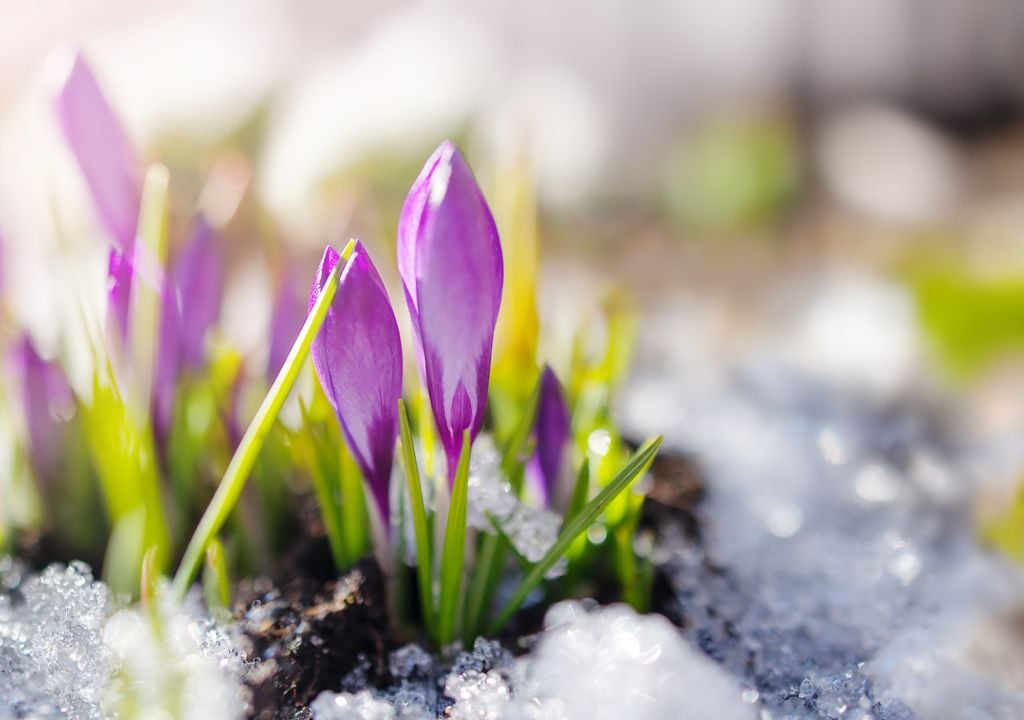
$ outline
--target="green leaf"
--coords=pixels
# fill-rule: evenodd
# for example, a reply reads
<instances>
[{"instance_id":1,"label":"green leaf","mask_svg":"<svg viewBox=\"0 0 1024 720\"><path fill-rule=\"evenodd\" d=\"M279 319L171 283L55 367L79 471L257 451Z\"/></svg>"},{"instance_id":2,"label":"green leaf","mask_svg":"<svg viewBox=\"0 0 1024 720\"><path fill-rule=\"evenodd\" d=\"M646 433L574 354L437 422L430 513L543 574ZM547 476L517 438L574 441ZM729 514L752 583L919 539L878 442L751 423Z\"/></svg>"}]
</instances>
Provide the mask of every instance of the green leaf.
<instances>
[{"instance_id":1,"label":"green leaf","mask_svg":"<svg viewBox=\"0 0 1024 720\"><path fill-rule=\"evenodd\" d=\"M431 540L428 521L423 499L422 488L408 414L404 402L398 399L402 461L407 481L416 547L418 581L420 594L421 612L428 636L436 638L436 617L433 600L433 572Z\"/></svg>"},{"instance_id":2,"label":"green leaf","mask_svg":"<svg viewBox=\"0 0 1024 720\"><path fill-rule=\"evenodd\" d=\"M340 528L350 555L352 565L364 555L369 545L370 529L362 473L354 457L343 440L338 443L336 451L339 455L340 513L341 524Z\"/></svg>"},{"instance_id":3,"label":"green leaf","mask_svg":"<svg viewBox=\"0 0 1024 720\"><path fill-rule=\"evenodd\" d=\"M164 273L168 228L168 201L169 173L165 165L155 164L148 168L143 185L134 258L134 281L131 286L129 326L129 336L131 343L131 356L125 364L129 380L126 394L133 421L138 427L148 423L157 348L157 339L161 307L161 277Z\"/></svg>"},{"instance_id":4,"label":"green leaf","mask_svg":"<svg viewBox=\"0 0 1024 720\"><path fill-rule=\"evenodd\" d=\"M552 546L541 560L533 566L529 573L524 577L516 591L504 607L490 628L491 635L497 633L519 608L528 595L541 581L546 573L558 560L575 539L586 531L601 514L611 501L630 486L632 482L646 471L664 439L660 436L649 442L637 452L617 476L568 523Z\"/></svg>"},{"instance_id":5,"label":"green leaf","mask_svg":"<svg viewBox=\"0 0 1024 720\"><path fill-rule=\"evenodd\" d=\"M226 521L237 501L264 441L275 421L309 353L311 344L322 324L337 290L339 276L352 247L351 242L329 275L321 293L309 314L286 360L268 393L264 398L233 456L209 506L203 515L187 547L172 584L172 592L179 601L183 599L200 565L206 547Z\"/></svg>"},{"instance_id":6,"label":"green leaf","mask_svg":"<svg viewBox=\"0 0 1024 720\"><path fill-rule=\"evenodd\" d=\"M301 462L307 467L312 480L314 492L324 525L325 532L335 567L340 570L350 567L353 561L342 531L340 504L334 491L336 479L340 471L337 453L330 451L322 437L304 402L300 401L300 410L303 421L303 431L294 435L293 444Z\"/></svg>"},{"instance_id":7,"label":"green leaf","mask_svg":"<svg viewBox=\"0 0 1024 720\"><path fill-rule=\"evenodd\" d=\"M223 615L227 613L230 607L231 599L231 588L227 568L227 563L223 545L218 539L214 538L206 550L206 562L203 575L203 585L204 595L208 609L213 613Z\"/></svg>"},{"instance_id":8,"label":"green leaf","mask_svg":"<svg viewBox=\"0 0 1024 720\"><path fill-rule=\"evenodd\" d=\"M488 533L483 536L479 551L476 556L467 597L463 639L466 647L470 647L479 629L483 615L490 601L492 587L492 577L496 574L495 567L503 569L506 554L501 545L501 539L498 534Z\"/></svg>"},{"instance_id":9,"label":"green leaf","mask_svg":"<svg viewBox=\"0 0 1024 720\"><path fill-rule=\"evenodd\" d=\"M464 562L467 525L468 482L471 439L468 428L463 435L461 452L457 467L448 514L441 560L440 592L438 628L438 641L441 646L449 644L455 638L455 627L464 568Z\"/></svg>"},{"instance_id":10,"label":"green leaf","mask_svg":"<svg viewBox=\"0 0 1024 720\"><path fill-rule=\"evenodd\" d=\"M512 477L517 466L521 468L528 458L524 457L534 425L539 401L541 386L541 377L538 376L516 427L512 434L506 447L502 462L502 472L507 477ZM513 488L517 495L521 488L513 484ZM522 477L520 472L520 485Z\"/></svg>"}]
</instances>

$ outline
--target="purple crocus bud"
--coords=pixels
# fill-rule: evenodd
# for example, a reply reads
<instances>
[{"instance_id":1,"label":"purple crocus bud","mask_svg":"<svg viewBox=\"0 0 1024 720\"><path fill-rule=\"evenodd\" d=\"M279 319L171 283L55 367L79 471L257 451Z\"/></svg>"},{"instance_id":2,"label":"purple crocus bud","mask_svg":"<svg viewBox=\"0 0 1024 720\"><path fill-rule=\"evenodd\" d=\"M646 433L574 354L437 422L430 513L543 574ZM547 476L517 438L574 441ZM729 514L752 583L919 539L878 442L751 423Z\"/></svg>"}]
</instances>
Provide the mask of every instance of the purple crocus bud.
<instances>
[{"instance_id":1,"label":"purple crocus bud","mask_svg":"<svg viewBox=\"0 0 1024 720\"><path fill-rule=\"evenodd\" d=\"M163 437L169 427L180 372L194 372L202 369L205 361L205 336L219 316L223 277L223 261L216 245L213 230L203 217L199 215L194 222L189 240L175 263L169 282L163 283L159 338L159 347L154 374L154 420L158 435Z\"/></svg>"},{"instance_id":2,"label":"purple crocus bud","mask_svg":"<svg viewBox=\"0 0 1024 720\"><path fill-rule=\"evenodd\" d=\"M81 55L76 53L60 85L55 101L56 116L66 140L83 174L100 220L118 248L126 252L132 246L137 228L140 198L139 162L118 120L106 100L92 72Z\"/></svg>"},{"instance_id":3,"label":"purple crocus bud","mask_svg":"<svg viewBox=\"0 0 1024 720\"><path fill-rule=\"evenodd\" d=\"M277 287L271 315L269 346L267 362L267 377L272 382L282 367L303 324L305 316L295 280L295 273L289 268L282 275Z\"/></svg>"},{"instance_id":4,"label":"purple crocus bud","mask_svg":"<svg viewBox=\"0 0 1024 720\"><path fill-rule=\"evenodd\" d=\"M205 362L205 337L219 316L224 276L223 259L215 242L213 230L201 215L194 222L190 239L174 266L172 277L180 298L180 316L181 362L185 370L199 370Z\"/></svg>"},{"instance_id":5,"label":"purple crocus bud","mask_svg":"<svg viewBox=\"0 0 1024 720\"><path fill-rule=\"evenodd\" d=\"M24 337L14 348L12 358L17 382L20 386L29 447L33 467L43 480L52 480L62 454L61 446L64 439L63 430L60 426L71 413L73 402L71 390L58 364L42 358L28 337Z\"/></svg>"},{"instance_id":6,"label":"purple crocus bud","mask_svg":"<svg viewBox=\"0 0 1024 720\"><path fill-rule=\"evenodd\" d=\"M503 278L503 260L495 221L468 165L454 144L446 140L433 154L412 187L401 213L398 234L398 265L418 344L419 360L440 437L448 456L449 477L452 481L466 428L474 438L482 426L487 396L494 331L501 298Z\"/></svg>"},{"instance_id":7,"label":"purple crocus bud","mask_svg":"<svg viewBox=\"0 0 1024 720\"><path fill-rule=\"evenodd\" d=\"M398 429L397 404L402 392L402 360L400 336L394 313L381 279L362 244L357 242L340 275L338 289L321 328L312 344L311 355L321 385L340 422L345 438L367 481L385 523L389 520L389 484ZM326 247L310 296L309 309L313 306L339 256L333 248Z\"/></svg>"},{"instance_id":8,"label":"purple crocus bud","mask_svg":"<svg viewBox=\"0 0 1024 720\"><path fill-rule=\"evenodd\" d=\"M121 250L116 247L112 247L109 252L108 261L108 291L107 328L114 328L117 332L117 341L122 344L127 336L131 293L131 286L134 273L133 260L130 254Z\"/></svg>"},{"instance_id":9,"label":"purple crocus bud","mask_svg":"<svg viewBox=\"0 0 1024 720\"><path fill-rule=\"evenodd\" d=\"M545 366L541 376L535 428L534 432L536 443L535 453L528 467L528 475L532 484L545 505L550 505L560 479L571 432L571 420L561 384L549 366Z\"/></svg>"},{"instance_id":10,"label":"purple crocus bud","mask_svg":"<svg viewBox=\"0 0 1024 720\"><path fill-rule=\"evenodd\" d=\"M158 338L158 350L155 361L153 380L153 421L156 437L162 443L168 437L173 415L175 393L180 365L181 349L181 313L177 291L173 282L167 282L162 286Z\"/></svg>"}]
</instances>

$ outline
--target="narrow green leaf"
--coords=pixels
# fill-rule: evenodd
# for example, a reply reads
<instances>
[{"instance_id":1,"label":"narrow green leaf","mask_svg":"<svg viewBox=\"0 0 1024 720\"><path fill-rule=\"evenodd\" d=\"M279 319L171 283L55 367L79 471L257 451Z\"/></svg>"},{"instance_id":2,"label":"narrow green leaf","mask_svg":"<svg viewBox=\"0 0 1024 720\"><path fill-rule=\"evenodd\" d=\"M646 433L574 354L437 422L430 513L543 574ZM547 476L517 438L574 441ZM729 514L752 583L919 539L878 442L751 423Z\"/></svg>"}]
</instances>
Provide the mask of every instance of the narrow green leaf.
<instances>
[{"instance_id":1,"label":"narrow green leaf","mask_svg":"<svg viewBox=\"0 0 1024 720\"><path fill-rule=\"evenodd\" d=\"M424 504L418 464L412 439L409 417L403 399L398 400L399 409L400 433L403 466L407 481L416 547L418 581L420 594L421 612L428 636L436 638L436 615L433 599L433 569L431 540L427 515Z\"/></svg>"},{"instance_id":2,"label":"narrow green leaf","mask_svg":"<svg viewBox=\"0 0 1024 720\"><path fill-rule=\"evenodd\" d=\"M532 567L531 571L524 577L516 591L504 607L490 628L490 633L495 634L505 625L536 585L540 583L546 573L558 560L575 539L587 530L614 498L629 487L632 481L644 473L652 462L664 438L660 436L649 442L637 452L617 476L568 523L552 546L542 559Z\"/></svg>"},{"instance_id":3,"label":"narrow green leaf","mask_svg":"<svg viewBox=\"0 0 1024 720\"><path fill-rule=\"evenodd\" d=\"M476 556L467 597L463 639L465 647L470 647L480 627L481 619L489 602L490 595L489 586L494 566L503 566L505 555L501 546L501 538L495 533L485 533L481 541L480 549Z\"/></svg>"},{"instance_id":4,"label":"narrow green leaf","mask_svg":"<svg viewBox=\"0 0 1024 720\"><path fill-rule=\"evenodd\" d=\"M585 457L578 473L569 504L563 519L563 528L576 517L585 505L589 492L590 468L589 459Z\"/></svg>"},{"instance_id":5,"label":"narrow green leaf","mask_svg":"<svg viewBox=\"0 0 1024 720\"><path fill-rule=\"evenodd\" d=\"M467 520L468 484L471 437L468 428L463 435L461 452L457 467L448 514L441 560L440 591L438 630L438 641L441 646L448 645L455 637L456 617L459 605L459 596L463 579Z\"/></svg>"},{"instance_id":6,"label":"narrow green leaf","mask_svg":"<svg viewBox=\"0 0 1024 720\"><path fill-rule=\"evenodd\" d=\"M354 457L342 439L338 444L336 451L339 455L340 527L352 564L364 555L369 545L370 529L362 473Z\"/></svg>"},{"instance_id":7,"label":"narrow green leaf","mask_svg":"<svg viewBox=\"0 0 1024 720\"><path fill-rule=\"evenodd\" d=\"M336 453L331 452L326 448L306 405L300 400L299 406L303 422L302 432L294 435L293 444L307 468L313 483L314 495L317 501L333 561L338 571L351 566L351 555L345 542L345 538L341 530L341 519L339 503L335 494L332 479L339 475Z\"/></svg>"},{"instance_id":8,"label":"narrow green leaf","mask_svg":"<svg viewBox=\"0 0 1024 720\"><path fill-rule=\"evenodd\" d=\"M146 173L142 192L134 259L134 273L136 278L131 287L129 326L131 349L130 361L125 364L129 379L126 394L133 421L140 427L148 422L157 347L157 336L160 319L161 297L167 243L169 175L168 169L160 164L153 164Z\"/></svg>"},{"instance_id":9,"label":"narrow green leaf","mask_svg":"<svg viewBox=\"0 0 1024 720\"><path fill-rule=\"evenodd\" d=\"M203 585L204 595L208 609L212 612L222 614L227 613L230 607L231 597L231 590L224 547L220 540L214 538L206 550L206 562L203 575Z\"/></svg>"},{"instance_id":10,"label":"narrow green leaf","mask_svg":"<svg viewBox=\"0 0 1024 720\"><path fill-rule=\"evenodd\" d=\"M539 401L541 385L541 376L538 377L528 398L519 422L512 434L506 447L502 462L502 472L508 478L513 478L517 466L521 469L527 459L524 455L534 426ZM520 471L518 486L513 483L513 488L518 496L521 489L523 475Z\"/></svg>"},{"instance_id":11,"label":"narrow green leaf","mask_svg":"<svg viewBox=\"0 0 1024 720\"><path fill-rule=\"evenodd\" d=\"M344 264L344 260L338 262L329 275L321 293L309 314L286 360L268 393L264 398L230 462L224 476L187 547L172 584L173 596L183 599L200 565L205 548L223 525L237 501L262 445L299 374L313 340L320 328L337 290L339 274Z\"/></svg>"}]
</instances>

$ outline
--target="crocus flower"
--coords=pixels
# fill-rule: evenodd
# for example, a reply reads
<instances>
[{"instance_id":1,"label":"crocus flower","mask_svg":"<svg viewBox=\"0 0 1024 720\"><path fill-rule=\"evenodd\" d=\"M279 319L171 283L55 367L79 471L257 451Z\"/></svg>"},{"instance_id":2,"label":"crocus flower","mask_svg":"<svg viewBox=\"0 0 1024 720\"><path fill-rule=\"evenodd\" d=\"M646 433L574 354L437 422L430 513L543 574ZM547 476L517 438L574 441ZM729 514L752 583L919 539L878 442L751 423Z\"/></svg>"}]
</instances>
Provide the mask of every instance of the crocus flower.
<instances>
[{"instance_id":1,"label":"crocus flower","mask_svg":"<svg viewBox=\"0 0 1024 720\"><path fill-rule=\"evenodd\" d=\"M295 273L288 268L282 275L278 283L272 308L267 366L267 376L270 382L274 380L283 365L302 326L305 318L302 308L301 300L295 284Z\"/></svg>"},{"instance_id":2,"label":"crocus flower","mask_svg":"<svg viewBox=\"0 0 1024 720\"><path fill-rule=\"evenodd\" d=\"M389 520L389 484L398 429L397 404L402 392L402 361L400 337L396 319L380 276L361 243L357 242L340 276L338 289L321 328L312 344L311 353L318 378L330 403L338 417L346 440L366 479L385 523ZM329 247L325 250L308 303L311 309L339 258L335 250Z\"/></svg>"},{"instance_id":3,"label":"crocus flower","mask_svg":"<svg viewBox=\"0 0 1024 720\"><path fill-rule=\"evenodd\" d=\"M400 218L398 237L398 265L418 344L419 360L439 434L448 458L449 480L453 479L465 429L475 438L483 422L488 387L494 331L502 293L503 262L496 224L470 169L456 146L446 140L430 157L407 197Z\"/></svg>"},{"instance_id":4,"label":"crocus flower","mask_svg":"<svg viewBox=\"0 0 1024 720\"><path fill-rule=\"evenodd\" d=\"M212 229L203 217L199 215L194 222L190 239L173 267L172 277L180 298L180 319L181 361L184 369L192 371L200 369L205 364L205 337L219 317L224 273L223 260L216 243Z\"/></svg>"},{"instance_id":5,"label":"crocus flower","mask_svg":"<svg viewBox=\"0 0 1024 720\"><path fill-rule=\"evenodd\" d=\"M545 366L541 375L536 421L534 431L535 443L535 452L528 467L528 475L534 488L545 505L550 505L564 466L565 455L571 432L571 420L561 384L549 366Z\"/></svg>"},{"instance_id":6,"label":"crocus flower","mask_svg":"<svg viewBox=\"0 0 1024 720\"><path fill-rule=\"evenodd\" d=\"M137 226L141 191L138 159L116 116L104 96L95 77L82 56L75 53L59 87L54 103L58 123L83 175L97 213L112 242L108 265L108 326L118 333L117 338L123 344L127 334L128 312L134 261L132 255Z\"/></svg>"},{"instance_id":7,"label":"crocus flower","mask_svg":"<svg viewBox=\"0 0 1024 720\"><path fill-rule=\"evenodd\" d=\"M108 261L108 290L107 323L108 332L113 329L119 342L123 343L127 335L132 280L134 275L133 260L130 255L116 247L112 247L109 252Z\"/></svg>"},{"instance_id":8,"label":"crocus flower","mask_svg":"<svg viewBox=\"0 0 1024 720\"><path fill-rule=\"evenodd\" d=\"M55 472L63 452L61 446L64 440L64 432L61 425L72 411L73 401L71 390L59 365L55 362L42 358L28 337L24 337L13 348L12 359L15 378L21 389L23 409L32 466L42 480L53 481Z\"/></svg>"},{"instance_id":9,"label":"crocus flower","mask_svg":"<svg viewBox=\"0 0 1024 720\"><path fill-rule=\"evenodd\" d=\"M175 263L168 282L163 283L159 338L159 352L154 373L154 420L158 435L164 437L170 423L176 386L181 372L194 372L202 369L205 362L205 337L219 316L223 279L223 260L217 247L212 229L201 215L194 222L188 242Z\"/></svg>"},{"instance_id":10,"label":"crocus flower","mask_svg":"<svg viewBox=\"0 0 1024 720\"><path fill-rule=\"evenodd\" d=\"M140 195L139 165L133 149L118 120L105 98L92 72L81 55L76 53L62 82L55 100L55 110L60 127L85 179L99 218L115 244L123 250L129 250L134 240L138 218Z\"/></svg>"}]
</instances>

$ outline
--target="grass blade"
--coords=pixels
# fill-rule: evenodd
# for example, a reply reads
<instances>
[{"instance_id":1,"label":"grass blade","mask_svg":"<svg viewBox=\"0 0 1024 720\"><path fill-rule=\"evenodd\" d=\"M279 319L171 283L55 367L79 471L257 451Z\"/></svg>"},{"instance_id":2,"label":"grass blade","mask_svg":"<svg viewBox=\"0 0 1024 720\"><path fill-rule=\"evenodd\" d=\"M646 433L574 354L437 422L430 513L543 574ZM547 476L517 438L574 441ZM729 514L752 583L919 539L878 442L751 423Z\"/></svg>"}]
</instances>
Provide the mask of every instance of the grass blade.
<instances>
[{"instance_id":1,"label":"grass blade","mask_svg":"<svg viewBox=\"0 0 1024 720\"><path fill-rule=\"evenodd\" d=\"M339 473L336 455L327 448L326 443L311 417L305 403L299 400L304 432L296 433L292 441L297 452L301 455L311 477L315 496L321 515L329 547L335 566L339 571L351 566L351 557L341 530L342 523L340 509L332 481Z\"/></svg>"},{"instance_id":2,"label":"grass blade","mask_svg":"<svg viewBox=\"0 0 1024 720\"><path fill-rule=\"evenodd\" d=\"M569 504L563 519L563 528L569 523L578 515L585 505L589 493L590 481L590 469L589 458L584 458L577 477Z\"/></svg>"},{"instance_id":3,"label":"grass blade","mask_svg":"<svg viewBox=\"0 0 1024 720\"><path fill-rule=\"evenodd\" d=\"M541 384L541 376L538 376L519 421L505 449L502 461L502 471L506 478L512 478L517 467L521 468L528 458L524 457L534 426L540 396ZM520 471L517 483L513 481L513 488L517 495L521 492L522 474Z\"/></svg>"},{"instance_id":4,"label":"grass blade","mask_svg":"<svg viewBox=\"0 0 1024 720\"><path fill-rule=\"evenodd\" d=\"M231 460L225 474L187 547L172 584L172 591L179 600L183 599L200 565L206 547L223 525L237 501L262 445L299 374L313 341L323 322L338 287L338 279L345 262L339 261L330 273L321 293L309 314L286 360L269 391L263 400Z\"/></svg>"},{"instance_id":5,"label":"grass blade","mask_svg":"<svg viewBox=\"0 0 1024 720\"><path fill-rule=\"evenodd\" d=\"M483 537L475 561L467 597L463 640L466 647L471 647L480 626L481 618L489 603L491 578L496 574L494 569L497 565L503 568L505 556L499 536L493 533L485 533Z\"/></svg>"},{"instance_id":6,"label":"grass blade","mask_svg":"<svg viewBox=\"0 0 1024 720\"><path fill-rule=\"evenodd\" d=\"M504 607L490 628L491 635L497 633L518 609L527 596L572 543L574 539L583 533L594 522L613 499L629 487L633 480L645 472L654 458L664 438L660 436L649 442L635 454L619 474L566 525L555 542L542 559L535 564L520 584L517 590Z\"/></svg>"},{"instance_id":7,"label":"grass blade","mask_svg":"<svg viewBox=\"0 0 1024 720\"><path fill-rule=\"evenodd\" d=\"M206 557L206 563L203 576L203 589L207 606L211 613L215 613L222 617L228 616L231 600L231 589L226 557L223 545L216 537L207 548Z\"/></svg>"},{"instance_id":8,"label":"grass blade","mask_svg":"<svg viewBox=\"0 0 1024 720\"><path fill-rule=\"evenodd\" d=\"M400 433L403 466L407 480L416 548L418 582L420 594L421 612L428 637L436 638L436 615L433 600L433 567L431 541L427 516L424 504L419 468L412 439L409 417L403 400L398 400L399 409Z\"/></svg>"},{"instance_id":9,"label":"grass blade","mask_svg":"<svg viewBox=\"0 0 1024 720\"><path fill-rule=\"evenodd\" d=\"M441 559L440 592L438 628L438 641L441 646L451 643L455 636L455 625L464 570L464 561L467 524L468 482L471 438L468 429L463 435L461 452L455 476L449 508Z\"/></svg>"},{"instance_id":10,"label":"grass blade","mask_svg":"<svg viewBox=\"0 0 1024 720\"><path fill-rule=\"evenodd\" d=\"M163 286L168 280L165 275L165 263L168 229L168 207L169 173L165 165L153 164L146 172L143 187L134 258L134 281L131 286L129 321L130 361L125 364L131 378L126 393L133 420L140 427L148 422L150 401L155 368Z\"/></svg>"}]
</instances>

